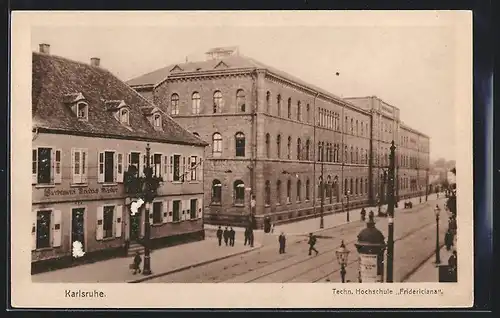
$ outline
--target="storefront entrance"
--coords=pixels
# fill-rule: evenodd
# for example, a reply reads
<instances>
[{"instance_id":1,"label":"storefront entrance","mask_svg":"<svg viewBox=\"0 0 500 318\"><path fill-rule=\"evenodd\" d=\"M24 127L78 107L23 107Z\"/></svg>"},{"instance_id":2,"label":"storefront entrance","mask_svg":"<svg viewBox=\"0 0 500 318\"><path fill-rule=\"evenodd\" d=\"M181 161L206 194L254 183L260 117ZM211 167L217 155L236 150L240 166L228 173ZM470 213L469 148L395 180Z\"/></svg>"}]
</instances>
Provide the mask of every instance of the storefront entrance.
<instances>
[{"instance_id":1,"label":"storefront entrance","mask_svg":"<svg viewBox=\"0 0 500 318\"><path fill-rule=\"evenodd\" d=\"M73 208L72 211L72 225L71 242L73 242L78 241L82 243L82 248L85 252L85 239L84 235L85 231L84 226L84 220L85 208Z\"/></svg>"},{"instance_id":2,"label":"storefront entrance","mask_svg":"<svg viewBox=\"0 0 500 318\"><path fill-rule=\"evenodd\" d=\"M137 241L140 237L140 227L141 223L140 220L140 215L141 214L137 213L134 215L130 215L130 241L132 242Z\"/></svg>"}]
</instances>

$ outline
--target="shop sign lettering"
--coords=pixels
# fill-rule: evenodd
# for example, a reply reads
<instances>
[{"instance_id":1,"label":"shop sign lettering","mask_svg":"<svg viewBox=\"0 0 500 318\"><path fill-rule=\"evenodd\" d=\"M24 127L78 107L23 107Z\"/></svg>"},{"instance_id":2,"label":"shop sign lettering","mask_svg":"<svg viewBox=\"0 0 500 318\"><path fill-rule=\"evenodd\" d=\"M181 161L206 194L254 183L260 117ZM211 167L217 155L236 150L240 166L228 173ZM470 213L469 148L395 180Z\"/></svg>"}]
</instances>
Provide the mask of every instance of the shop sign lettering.
<instances>
[{"instance_id":1,"label":"shop sign lettering","mask_svg":"<svg viewBox=\"0 0 500 318\"><path fill-rule=\"evenodd\" d=\"M44 197L59 196L65 196L86 195L109 194L114 194L118 193L118 187L104 187L100 188L88 188L66 189L44 189Z\"/></svg>"}]
</instances>

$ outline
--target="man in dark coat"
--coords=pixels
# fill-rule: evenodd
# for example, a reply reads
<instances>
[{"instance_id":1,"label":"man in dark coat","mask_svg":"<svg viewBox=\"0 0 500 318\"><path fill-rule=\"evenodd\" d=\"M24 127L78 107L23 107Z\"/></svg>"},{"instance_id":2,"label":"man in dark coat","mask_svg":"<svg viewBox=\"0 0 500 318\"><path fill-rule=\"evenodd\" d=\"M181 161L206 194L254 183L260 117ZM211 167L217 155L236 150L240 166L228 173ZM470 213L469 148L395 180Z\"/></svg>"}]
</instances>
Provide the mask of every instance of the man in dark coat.
<instances>
[{"instance_id":1,"label":"man in dark coat","mask_svg":"<svg viewBox=\"0 0 500 318\"><path fill-rule=\"evenodd\" d=\"M307 255L311 255L311 252L314 250L317 256L319 252L315 249L316 239L317 241L316 236L314 236L311 232L309 235L308 245L309 243L309 254Z\"/></svg>"},{"instance_id":2,"label":"man in dark coat","mask_svg":"<svg viewBox=\"0 0 500 318\"><path fill-rule=\"evenodd\" d=\"M249 239L250 247L254 247L254 235L253 230L250 226L249 231Z\"/></svg>"},{"instance_id":3,"label":"man in dark coat","mask_svg":"<svg viewBox=\"0 0 500 318\"><path fill-rule=\"evenodd\" d=\"M244 240L244 244L245 246L250 243L250 240L249 227L246 227L245 230L244 235L245 239Z\"/></svg>"},{"instance_id":4,"label":"man in dark coat","mask_svg":"<svg viewBox=\"0 0 500 318\"><path fill-rule=\"evenodd\" d=\"M133 266L134 272L133 271L134 276L137 272L141 273L140 265L142 261L142 259L138 250L135 254L135 256L133 262Z\"/></svg>"},{"instance_id":5,"label":"man in dark coat","mask_svg":"<svg viewBox=\"0 0 500 318\"><path fill-rule=\"evenodd\" d=\"M445 235L444 241L445 239L445 244L447 251L450 251L451 247L453 244L453 236L450 230L448 230Z\"/></svg>"},{"instance_id":6,"label":"man in dark coat","mask_svg":"<svg viewBox=\"0 0 500 318\"><path fill-rule=\"evenodd\" d=\"M217 231L216 233L219 245L220 247L222 242L223 231L221 227L222 226L219 226Z\"/></svg>"},{"instance_id":7,"label":"man in dark coat","mask_svg":"<svg viewBox=\"0 0 500 318\"><path fill-rule=\"evenodd\" d=\"M226 247L228 245L229 235L229 231L227 226L223 232L223 236Z\"/></svg>"},{"instance_id":8,"label":"man in dark coat","mask_svg":"<svg viewBox=\"0 0 500 318\"><path fill-rule=\"evenodd\" d=\"M365 221L366 217L366 210L363 208L362 208L360 213L361 217L361 220L364 221Z\"/></svg>"},{"instance_id":9,"label":"man in dark coat","mask_svg":"<svg viewBox=\"0 0 500 318\"><path fill-rule=\"evenodd\" d=\"M281 254L285 253L286 238L283 232L279 235L278 241L279 243L279 254Z\"/></svg>"},{"instance_id":10,"label":"man in dark coat","mask_svg":"<svg viewBox=\"0 0 500 318\"><path fill-rule=\"evenodd\" d=\"M233 228L231 226L229 233L229 243L230 241L229 245L231 246L234 246L235 242L235 232Z\"/></svg>"},{"instance_id":11,"label":"man in dark coat","mask_svg":"<svg viewBox=\"0 0 500 318\"><path fill-rule=\"evenodd\" d=\"M455 270L457 269L457 253L455 249L451 255L448 260L448 264L450 267L450 269Z\"/></svg>"}]
</instances>

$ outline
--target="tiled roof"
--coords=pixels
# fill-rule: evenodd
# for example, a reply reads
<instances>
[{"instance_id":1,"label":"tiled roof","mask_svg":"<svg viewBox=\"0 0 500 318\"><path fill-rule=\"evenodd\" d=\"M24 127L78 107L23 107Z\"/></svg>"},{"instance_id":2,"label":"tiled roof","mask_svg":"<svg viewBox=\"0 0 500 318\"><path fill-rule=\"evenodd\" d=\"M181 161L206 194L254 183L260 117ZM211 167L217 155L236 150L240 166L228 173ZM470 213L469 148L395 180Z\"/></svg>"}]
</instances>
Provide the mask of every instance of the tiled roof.
<instances>
[{"instance_id":1,"label":"tiled roof","mask_svg":"<svg viewBox=\"0 0 500 318\"><path fill-rule=\"evenodd\" d=\"M53 55L42 54L33 52L32 57L32 116L34 128L44 128L54 130L93 135L146 140L203 146L208 144L180 126L167 114L162 114L162 122L163 131L157 131L143 114L142 107L155 107L151 103L107 70ZM80 92L88 104L88 121L78 120L76 116L67 103L72 102ZM117 106L123 101L130 109L128 126L121 124L107 108L106 101L111 101L112 106Z\"/></svg>"},{"instance_id":2,"label":"tiled roof","mask_svg":"<svg viewBox=\"0 0 500 318\"><path fill-rule=\"evenodd\" d=\"M279 76L292 81L298 84L325 95L330 96L341 101L341 98L331 93L326 90L306 82L296 77L278 69L264 64L252 58L241 55L232 55L221 59L174 64L164 67L154 71L129 80L126 83L131 86L154 86L159 84L171 75L180 75L189 72L214 71L216 66L222 61L229 67L225 70L252 68L265 69ZM183 70L171 72L177 66ZM349 102L343 101L349 104Z\"/></svg>"}]
</instances>

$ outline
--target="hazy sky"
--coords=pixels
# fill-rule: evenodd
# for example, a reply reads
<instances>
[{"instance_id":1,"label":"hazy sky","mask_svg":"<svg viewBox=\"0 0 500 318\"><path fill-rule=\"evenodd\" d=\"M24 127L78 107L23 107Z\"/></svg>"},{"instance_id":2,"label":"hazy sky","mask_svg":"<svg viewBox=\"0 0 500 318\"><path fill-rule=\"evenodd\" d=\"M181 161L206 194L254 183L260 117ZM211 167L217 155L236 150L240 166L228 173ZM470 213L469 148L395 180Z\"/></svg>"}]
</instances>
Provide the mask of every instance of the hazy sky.
<instances>
[{"instance_id":1,"label":"hazy sky","mask_svg":"<svg viewBox=\"0 0 500 318\"><path fill-rule=\"evenodd\" d=\"M211 13L198 20L188 19L176 24L151 23L152 17L147 23L138 25L124 19L112 26L97 23L92 27L87 24L80 23L32 28L32 49L36 51L39 43L49 43L53 54L84 62L95 56L101 58L101 64L124 81L169 64L204 58L203 53L214 46L239 46L240 53L287 72L343 97L376 95L390 104L399 108L402 121L414 128L429 135L431 139L431 160L439 158L456 159L455 148L455 119L454 100L455 92L454 71L456 48L454 29L445 23L408 23L404 26L384 23L356 23L321 25L303 22L316 20L314 14L310 13L273 24L255 23L239 24L235 18L229 22Z\"/></svg>"}]
</instances>

